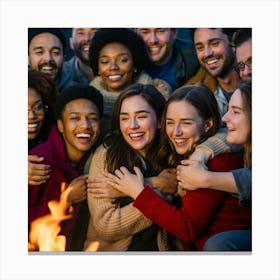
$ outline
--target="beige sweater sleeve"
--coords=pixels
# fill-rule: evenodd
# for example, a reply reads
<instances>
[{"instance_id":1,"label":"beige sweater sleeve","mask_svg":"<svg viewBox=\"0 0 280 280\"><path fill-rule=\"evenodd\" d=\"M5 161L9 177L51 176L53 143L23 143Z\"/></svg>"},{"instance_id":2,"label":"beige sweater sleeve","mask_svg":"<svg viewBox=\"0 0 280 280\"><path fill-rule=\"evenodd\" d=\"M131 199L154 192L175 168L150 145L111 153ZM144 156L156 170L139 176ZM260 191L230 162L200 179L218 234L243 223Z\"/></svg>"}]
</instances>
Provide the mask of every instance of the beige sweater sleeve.
<instances>
[{"instance_id":1,"label":"beige sweater sleeve","mask_svg":"<svg viewBox=\"0 0 280 280\"><path fill-rule=\"evenodd\" d=\"M210 160L211 159L216 156L223 153L240 151L241 147L239 145L235 145L229 144L226 140L226 132L225 128L222 128L213 136L209 138L204 142L197 146L197 148L203 148L208 150L211 154Z\"/></svg>"},{"instance_id":2,"label":"beige sweater sleeve","mask_svg":"<svg viewBox=\"0 0 280 280\"><path fill-rule=\"evenodd\" d=\"M113 200L109 199L99 199L93 198L91 194L88 194L88 203L90 214L91 223L93 226L92 230L96 231L95 235L97 235L104 240L111 241L117 240L129 237L142 230L150 226L153 223L147 218L137 209L131 203L123 207L120 207L115 204ZM106 149L101 145L95 152L91 162L89 174L89 178L95 178L102 177L102 173L105 169L105 163Z\"/></svg>"}]
</instances>

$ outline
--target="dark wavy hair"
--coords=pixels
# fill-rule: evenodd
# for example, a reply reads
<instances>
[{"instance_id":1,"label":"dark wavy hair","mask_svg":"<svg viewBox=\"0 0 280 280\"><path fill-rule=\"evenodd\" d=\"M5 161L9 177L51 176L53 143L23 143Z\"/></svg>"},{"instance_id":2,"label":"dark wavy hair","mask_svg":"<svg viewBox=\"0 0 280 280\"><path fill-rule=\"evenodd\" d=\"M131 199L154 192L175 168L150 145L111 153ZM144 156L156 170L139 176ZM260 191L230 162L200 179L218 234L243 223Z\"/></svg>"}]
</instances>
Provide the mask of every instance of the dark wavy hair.
<instances>
[{"instance_id":1,"label":"dark wavy hair","mask_svg":"<svg viewBox=\"0 0 280 280\"><path fill-rule=\"evenodd\" d=\"M168 165L164 167L176 167L180 161L180 160L188 158L192 153L197 145L203 142L210 137L217 133L220 126L221 121L221 117L218 108L217 102L214 95L211 91L206 85L199 83L199 84L183 86L175 90L169 98L164 109L161 126L161 138L160 147L158 151L158 158L157 163L161 166L165 164ZM206 132L204 132L199 141L194 144L190 152L184 155L178 155L174 147L170 141L166 133L166 118L167 110L170 104L176 101L185 101L193 106L198 110L199 114L205 121L211 119L213 122L213 126Z\"/></svg>"},{"instance_id":2,"label":"dark wavy hair","mask_svg":"<svg viewBox=\"0 0 280 280\"><path fill-rule=\"evenodd\" d=\"M145 43L140 35L139 35L131 29L127 28L100 28L95 34L91 42L89 54L89 62L94 74L98 75L99 70L98 66L99 56L101 49L106 45L110 43L119 43L125 45L130 51L132 55L134 65L138 72L139 72L147 67L149 63L149 57Z\"/></svg>"},{"instance_id":3,"label":"dark wavy hair","mask_svg":"<svg viewBox=\"0 0 280 280\"><path fill-rule=\"evenodd\" d=\"M145 176L155 175L160 172L161 169L157 170L152 167L156 156L158 147L157 147L160 134L160 129L158 129L155 139L148 148L147 155L145 160L149 167L149 175L142 167L142 162L137 154L125 140L120 130L120 112L123 101L132 96L140 96L145 99L147 103L151 106L156 114L158 120L161 121L163 111L166 101L160 92L153 85L133 84L120 94L114 105L111 127L111 133L104 138L104 145L107 149L106 158L106 167L109 172L113 172L122 166L126 166L133 173L133 166L138 166Z\"/></svg>"},{"instance_id":4,"label":"dark wavy hair","mask_svg":"<svg viewBox=\"0 0 280 280\"><path fill-rule=\"evenodd\" d=\"M238 47L245 42L251 38L252 38L252 28L239 28L234 34L232 40L234 47Z\"/></svg>"}]
</instances>

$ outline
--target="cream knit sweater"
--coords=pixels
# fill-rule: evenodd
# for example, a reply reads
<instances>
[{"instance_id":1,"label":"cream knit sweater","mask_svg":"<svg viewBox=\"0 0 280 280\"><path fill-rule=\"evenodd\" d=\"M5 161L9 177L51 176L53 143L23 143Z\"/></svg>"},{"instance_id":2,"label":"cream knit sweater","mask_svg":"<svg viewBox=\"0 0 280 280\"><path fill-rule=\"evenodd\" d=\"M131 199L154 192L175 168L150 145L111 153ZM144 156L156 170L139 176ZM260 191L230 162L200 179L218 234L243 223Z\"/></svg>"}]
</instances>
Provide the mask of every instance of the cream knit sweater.
<instances>
[{"instance_id":1,"label":"cream knit sweater","mask_svg":"<svg viewBox=\"0 0 280 280\"><path fill-rule=\"evenodd\" d=\"M99 246L98 251L126 251L135 233L139 232L148 227L153 223L147 218L137 209L131 203L123 207L120 207L112 202L115 200L107 199L101 199L93 198L91 194L88 193L88 203L90 214L90 218L87 236L84 246L86 248L92 241L99 241ZM101 145L96 150L93 155L90 167L89 176L90 179L102 177L102 173L105 169L105 163L106 149ZM159 228L157 239L158 246L160 251L165 251L169 249L166 232Z\"/></svg>"}]
</instances>

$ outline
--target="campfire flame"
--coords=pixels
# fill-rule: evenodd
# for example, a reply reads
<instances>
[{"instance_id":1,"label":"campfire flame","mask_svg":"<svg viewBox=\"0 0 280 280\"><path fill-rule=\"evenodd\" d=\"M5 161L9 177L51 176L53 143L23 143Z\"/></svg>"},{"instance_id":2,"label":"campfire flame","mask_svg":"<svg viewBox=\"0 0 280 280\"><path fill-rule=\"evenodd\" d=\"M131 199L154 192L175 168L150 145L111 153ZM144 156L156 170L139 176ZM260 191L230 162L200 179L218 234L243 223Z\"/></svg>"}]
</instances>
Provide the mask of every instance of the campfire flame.
<instances>
[{"instance_id":1,"label":"campfire flame","mask_svg":"<svg viewBox=\"0 0 280 280\"><path fill-rule=\"evenodd\" d=\"M62 235L58 235L61 230L60 223L64 220L72 218L73 206L67 206L67 197L72 188L70 185L67 189L66 183L62 183L61 188L61 194L59 202L54 200L48 202L48 206L50 210L50 214L38 218L31 223L28 246L28 251L65 251L66 245L66 237ZM84 251L96 251L100 243L96 241L91 243Z\"/></svg>"}]
</instances>

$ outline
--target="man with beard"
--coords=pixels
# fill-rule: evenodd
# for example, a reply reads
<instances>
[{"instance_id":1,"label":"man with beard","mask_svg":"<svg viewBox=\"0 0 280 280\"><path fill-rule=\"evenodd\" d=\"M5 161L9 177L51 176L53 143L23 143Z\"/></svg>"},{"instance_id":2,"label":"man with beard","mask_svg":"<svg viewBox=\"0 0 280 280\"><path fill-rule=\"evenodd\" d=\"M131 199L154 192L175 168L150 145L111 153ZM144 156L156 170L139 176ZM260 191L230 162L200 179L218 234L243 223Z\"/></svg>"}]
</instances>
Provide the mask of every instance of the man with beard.
<instances>
[{"instance_id":1,"label":"man with beard","mask_svg":"<svg viewBox=\"0 0 280 280\"><path fill-rule=\"evenodd\" d=\"M63 70L69 75L74 82L88 84L92 81L94 76L91 68L89 65L89 53L90 43L97 29L95 28L72 28L72 36L69 40L69 44L74 53L74 56L63 64Z\"/></svg>"},{"instance_id":2,"label":"man with beard","mask_svg":"<svg viewBox=\"0 0 280 280\"><path fill-rule=\"evenodd\" d=\"M177 38L178 28L136 28L135 30L143 39L147 48L151 63L145 70L153 78L163 79L170 84L173 90L187 82L191 77L195 75L199 68L199 63L191 40L186 39L184 40Z\"/></svg>"},{"instance_id":3,"label":"man with beard","mask_svg":"<svg viewBox=\"0 0 280 280\"><path fill-rule=\"evenodd\" d=\"M205 83L214 93L219 107L220 113L222 117L227 112L229 100L239 81L239 75L236 69L236 57L231 42L231 36L235 30L231 28L191 28L190 32L192 36L197 56L200 63L201 67L197 73L192 79L188 81L188 84L193 84L199 82Z\"/></svg>"},{"instance_id":4,"label":"man with beard","mask_svg":"<svg viewBox=\"0 0 280 280\"><path fill-rule=\"evenodd\" d=\"M44 73L52 78L56 83L58 92L65 88L77 84L71 80L69 75L62 70L62 66L64 61L64 56L66 45L66 39L63 30L58 28L29 28L28 33L28 63L29 69L36 70Z\"/></svg>"}]
</instances>

